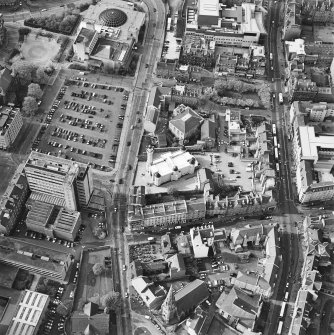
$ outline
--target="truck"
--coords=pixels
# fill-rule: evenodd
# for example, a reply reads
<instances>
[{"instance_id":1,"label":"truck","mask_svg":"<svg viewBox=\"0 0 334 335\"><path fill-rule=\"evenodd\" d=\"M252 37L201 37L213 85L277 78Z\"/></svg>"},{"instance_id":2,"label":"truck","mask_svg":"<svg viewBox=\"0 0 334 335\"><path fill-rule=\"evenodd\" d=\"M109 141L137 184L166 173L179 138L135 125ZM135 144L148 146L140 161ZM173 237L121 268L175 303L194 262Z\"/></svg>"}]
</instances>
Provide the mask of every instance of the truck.
<instances>
[{"instance_id":1,"label":"truck","mask_svg":"<svg viewBox=\"0 0 334 335\"><path fill-rule=\"evenodd\" d=\"M270 61L274 60L273 59L273 55L274 54L270 53Z\"/></svg>"},{"instance_id":2,"label":"truck","mask_svg":"<svg viewBox=\"0 0 334 335\"><path fill-rule=\"evenodd\" d=\"M80 77L81 76L84 76L86 73L82 71L83 72L79 72Z\"/></svg>"},{"instance_id":3,"label":"truck","mask_svg":"<svg viewBox=\"0 0 334 335\"><path fill-rule=\"evenodd\" d=\"M251 167L246 167L246 172L252 172L253 170L253 168Z\"/></svg>"},{"instance_id":4,"label":"truck","mask_svg":"<svg viewBox=\"0 0 334 335\"><path fill-rule=\"evenodd\" d=\"M155 238L153 237L148 237L147 240L151 242L155 240Z\"/></svg>"}]
</instances>

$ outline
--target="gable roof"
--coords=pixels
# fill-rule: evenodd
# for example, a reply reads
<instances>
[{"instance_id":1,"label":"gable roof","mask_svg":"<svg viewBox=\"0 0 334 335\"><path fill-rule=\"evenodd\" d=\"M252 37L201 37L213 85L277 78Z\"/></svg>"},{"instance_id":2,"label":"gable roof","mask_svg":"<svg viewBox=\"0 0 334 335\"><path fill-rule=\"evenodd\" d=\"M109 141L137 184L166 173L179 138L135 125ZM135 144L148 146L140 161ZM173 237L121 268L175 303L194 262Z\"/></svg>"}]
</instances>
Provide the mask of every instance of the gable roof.
<instances>
[{"instance_id":1,"label":"gable roof","mask_svg":"<svg viewBox=\"0 0 334 335\"><path fill-rule=\"evenodd\" d=\"M87 329L92 333L88 334L103 335L109 335L109 323L110 325L109 315L104 313L100 314L92 315L94 316L89 317L85 314L81 312L74 312L71 318L71 335L84 335ZM90 325L92 327L87 327ZM94 333L91 332L94 331Z\"/></svg>"},{"instance_id":2,"label":"gable roof","mask_svg":"<svg viewBox=\"0 0 334 335\"><path fill-rule=\"evenodd\" d=\"M187 108L186 110L173 118L170 122L170 124L171 124L181 132L184 134L186 134L192 130L198 128L202 122L203 118L190 108Z\"/></svg>"},{"instance_id":3,"label":"gable roof","mask_svg":"<svg viewBox=\"0 0 334 335\"><path fill-rule=\"evenodd\" d=\"M95 315L98 311L99 307L98 305L92 302L90 302L84 305L84 309L83 310L86 315L89 316Z\"/></svg>"},{"instance_id":4,"label":"gable roof","mask_svg":"<svg viewBox=\"0 0 334 335\"><path fill-rule=\"evenodd\" d=\"M214 139L216 138L216 123L208 119L205 119L201 127L201 139L211 138Z\"/></svg>"},{"instance_id":5,"label":"gable roof","mask_svg":"<svg viewBox=\"0 0 334 335\"><path fill-rule=\"evenodd\" d=\"M209 292L206 285L202 280L196 279L177 292L175 295L175 303L179 314L195 307L201 302L209 297Z\"/></svg>"},{"instance_id":6,"label":"gable roof","mask_svg":"<svg viewBox=\"0 0 334 335\"><path fill-rule=\"evenodd\" d=\"M151 122L156 125L158 120L159 112L158 108L157 108L153 106L149 106L147 110L146 116L145 117L145 121Z\"/></svg>"},{"instance_id":7,"label":"gable roof","mask_svg":"<svg viewBox=\"0 0 334 335\"><path fill-rule=\"evenodd\" d=\"M252 328L258 312L260 307L260 296L258 295L250 296L240 289L234 286L229 293L223 292L217 301L216 306L221 310L233 316L238 318L242 324L249 328Z\"/></svg>"}]
</instances>

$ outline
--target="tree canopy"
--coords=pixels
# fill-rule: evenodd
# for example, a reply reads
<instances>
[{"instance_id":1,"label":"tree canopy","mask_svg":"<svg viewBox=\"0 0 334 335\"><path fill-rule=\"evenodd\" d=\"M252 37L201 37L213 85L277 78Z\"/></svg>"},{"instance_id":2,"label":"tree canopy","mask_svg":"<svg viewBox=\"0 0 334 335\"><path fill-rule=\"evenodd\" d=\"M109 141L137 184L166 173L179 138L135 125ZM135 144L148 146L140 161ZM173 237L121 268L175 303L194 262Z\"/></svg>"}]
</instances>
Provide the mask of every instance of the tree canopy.
<instances>
[{"instance_id":1,"label":"tree canopy","mask_svg":"<svg viewBox=\"0 0 334 335\"><path fill-rule=\"evenodd\" d=\"M26 96L28 97L25 97L22 105L22 110L26 116L30 116L35 115L38 109L38 106L37 102L35 98L30 96Z\"/></svg>"},{"instance_id":2,"label":"tree canopy","mask_svg":"<svg viewBox=\"0 0 334 335\"><path fill-rule=\"evenodd\" d=\"M103 265L104 264L99 263L95 263L93 267L92 266L92 270L94 274L94 275L98 276L102 274L105 269Z\"/></svg>"},{"instance_id":3,"label":"tree canopy","mask_svg":"<svg viewBox=\"0 0 334 335\"><path fill-rule=\"evenodd\" d=\"M115 309L113 310L120 308L121 302L120 294L119 292L111 291L105 295L101 297L101 302L102 306L111 309Z\"/></svg>"},{"instance_id":4,"label":"tree canopy","mask_svg":"<svg viewBox=\"0 0 334 335\"><path fill-rule=\"evenodd\" d=\"M32 97L36 99L36 100L40 100L43 94L43 93L42 89L41 89L39 84L33 83L32 83L28 86L28 90L27 95Z\"/></svg>"}]
</instances>

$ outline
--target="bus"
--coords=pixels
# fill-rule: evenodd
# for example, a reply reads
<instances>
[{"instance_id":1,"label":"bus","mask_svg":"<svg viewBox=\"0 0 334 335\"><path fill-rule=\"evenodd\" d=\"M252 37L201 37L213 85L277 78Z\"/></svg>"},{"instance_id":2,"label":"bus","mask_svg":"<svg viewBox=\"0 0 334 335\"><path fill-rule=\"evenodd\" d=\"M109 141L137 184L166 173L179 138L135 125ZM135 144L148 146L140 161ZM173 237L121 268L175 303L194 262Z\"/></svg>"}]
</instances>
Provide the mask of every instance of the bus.
<instances>
[{"instance_id":1,"label":"bus","mask_svg":"<svg viewBox=\"0 0 334 335\"><path fill-rule=\"evenodd\" d=\"M274 136L274 145L276 148L278 143L277 142L277 138L278 137Z\"/></svg>"},{"instance_id":2,"label":"bus","mask_svg":"<svg viewBox=\"0 0 334 335\"><path fill-rule=\"evenodd\" d=\"M278 159L278 150L279 149L275 148L275 159Z\"/></svg>"},{"instance_id":3,"label":"bus","mask_svg":"<svg viewBox=\"0 0 334 335\"><path fill-rule=\"evenodd\" d=\"M285 294L284 301L288 301L289 296L289 292L287 291Z\"/></svg>"},{"instance_id":4,"label":"bus","mask_svg":"<svg viewBox=\"0 0 334 335\"><path fill-rule=\"evenodd\" d=\"M280 335L281 335L283 326L283 321L280 321L278 325L277 333L275 334Z\"/></svg>"},{"instance_id":5,"label":"bus","mask_svg":"<svg viewBox=\"0 0 334 335\"><path fill-rule=\"evenodd\" d=\"M272 124L272 131L273 135L276 135L276 124Z\"/></svg>"},{"instance_id":6,"label":"bus","mask_svg":"<svg viewBox=\"0 0 334 335\"><path fill-rule=\"evenodd\" d=\"M284 301L282 304L279 317L282 318L283 317L285 313L286 305L287 303Z\"/></svg>"},{"instance_id":7,"label":"bus","mask_svg":"<svg viewBox=\"0 0 334 335\"><path fill-rule=\"evenodd\" d=\"M283 94L281 93L280 92L278 96L279 99L279 103L282 104L283 104Z\"/></svg>"}]
</instances>

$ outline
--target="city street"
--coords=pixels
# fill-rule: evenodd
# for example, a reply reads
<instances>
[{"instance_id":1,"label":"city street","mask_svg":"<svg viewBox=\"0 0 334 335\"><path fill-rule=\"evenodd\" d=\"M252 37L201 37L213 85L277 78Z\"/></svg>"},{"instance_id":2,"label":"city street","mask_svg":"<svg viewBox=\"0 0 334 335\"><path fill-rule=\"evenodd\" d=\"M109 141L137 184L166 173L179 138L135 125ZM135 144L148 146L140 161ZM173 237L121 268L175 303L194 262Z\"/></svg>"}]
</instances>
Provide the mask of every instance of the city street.
<instances>
[{"instance_id":1,"label":"city street","mask_svg":"<svg viewBox=\"0 0 334 335\"><path fill-rule=\"evenodd\" d=\"M108 210L108 220L110 224L110 235L113 239L114 253L117 257L118 265L118 272L113 274L116 276L115 281L120 283L120 291L123 298L123 306L122 310L118 316L118 335L132 334L132 326L129 299L124 298L129 286L127 275L127 271L123 271L123 265L127 265L126 249L127 247L123 230L126 224L127 207L126 203L129 186L132 185L133 171L128 169L128 166L135 166L141 138L142 134L142 121L138 122L138 119L142 120L149 94L149 90L152 85L151 78L161 51L164 32L165 20L165 8L162 1L144 0L145 10L148 14L146 37L143 46L147 52L141 56L138 72L136 75L134 86L135 88L132 96L131 106L131 110L128 121L123 129L121 145L119 152L120 161L117 161L115 183L114 187L110 184L108 193L112 195L112 201ZM131 146L127 148L126 144L130 140ZM155 13L154 8L157 9Z\"/></svg>"},{"instance_id":2,"label":"city street","mask_svg":"<svg viewBox=\"0 0 334 335\"><path fill-rule=\"evenodd\" d=\"M268 6L269 10L268 15L268 53L273 53L273 61L267 68L273 67L273 71L269 74L269 79L275 78L273 84L276 98L273 98L272 123L276 123L278 144L280 142L279 159L279 171L277 171L278 178L279 206L279 210L281 214L278 218L280 226L286 228L281 236L282 268L281 275L275 288L272 307L268 315L266 328L264 334L276 334L281 306L286 290L286 283L290 282L298 281L300 268L299 257L299 245L294 222L300 218L298 211L294 203L294 197L290 164L287 131L283 105L279 105L278 94L283 91L283 86L281 80L276 78L281 78L281 66L284 62L283 49L279 27L281 6L284 6L284 2L270 1ZM283 329L288 329L289 325L286 318ZM291 301L295 301L295 297L289 294ZM291 293L292 285L289 285L288 292Z\"/></svg>"}]
</instances>

